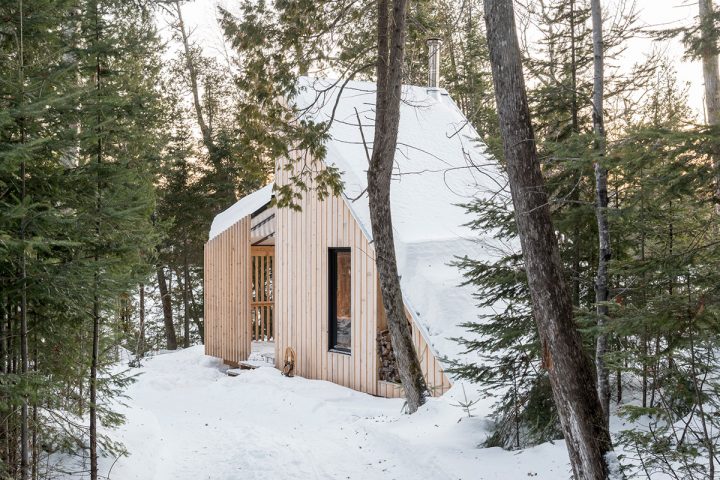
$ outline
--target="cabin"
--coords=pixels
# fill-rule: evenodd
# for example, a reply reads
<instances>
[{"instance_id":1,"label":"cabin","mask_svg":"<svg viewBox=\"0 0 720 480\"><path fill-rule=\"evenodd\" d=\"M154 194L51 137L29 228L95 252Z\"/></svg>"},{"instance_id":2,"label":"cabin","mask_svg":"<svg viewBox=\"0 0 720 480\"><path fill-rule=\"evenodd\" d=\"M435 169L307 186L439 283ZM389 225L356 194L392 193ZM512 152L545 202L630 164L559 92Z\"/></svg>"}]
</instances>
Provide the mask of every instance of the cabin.
<instances>
[{"instance_id":1,"label":"cabin","mask_svg":"<svg viewBox=\"0 0 720 480\"><path fill-rule=\"evenodd\" d=\"M273 185L287 185L293 172L277 164L273 183L243 198L214 219L205 249L205 352L232 365L242 364L258 350L272 351L276 368L282 368L289 348L294 353L295 375L332 382L369 394L386 397L402 397L387 333L376 268L366 188L368 160L366 146L373 137L375 83L352 81L342 86L330 80L301 78L301 93L294 100L307 117L319 122L332 119L325 163L339 168L344 184L343 195L320 199L312 190L303 195L299 211L273 206ZM453 383L445 371L448 359L462 358L462 348L451 339L468 335L460 324L478 319L472 287L464 286L462 272L452 263L460 256L476 258L492 254L492 247L466 225L471 219L463 205L478 197L492 195L504 187L504 180L479 137L446 91L432 84L428 86L404 86L397 152L391 190L391 204L401 288L417 354L432 395L443 395Z\"/></svg>"}]
</instances>

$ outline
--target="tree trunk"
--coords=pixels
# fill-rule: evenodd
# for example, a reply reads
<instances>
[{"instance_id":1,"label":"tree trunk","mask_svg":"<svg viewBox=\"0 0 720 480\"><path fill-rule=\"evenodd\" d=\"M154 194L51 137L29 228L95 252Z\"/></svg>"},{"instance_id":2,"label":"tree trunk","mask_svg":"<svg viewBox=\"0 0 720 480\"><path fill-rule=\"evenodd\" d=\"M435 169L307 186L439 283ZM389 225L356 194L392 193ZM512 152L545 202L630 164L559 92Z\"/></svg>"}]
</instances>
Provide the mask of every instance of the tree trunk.
<instances>
[{"instance_id":1,"label":"tree trunk","mask_svg":"<svg viewBox=\"0 0 720 480\"><path fill-rule=\"evenodd\" d=\"M390 193L391 175L398 134L402 83L402 69L404 52L407 0L393 0L392 36L390 32L388 0L378 0L377 77L376 109L374 146L367 175L369 203L373 240L382 298L400 377L405 393L409 413L414 413L425 401L427 389L411 336L411 331L405 313L396 262L390 203Z\"/></svg>"},{"instance_id":2,"label":"tree trunk","mask_svg":"<svg viewBox=\"0 0 720 480\"><path fill-rule=\"evenodd\" d=\"M22 250L20 262L21 276L20 323L20 344L21 366L20 370L23 380L26 380L29 369L27 309L27 260L25 240L26 234L26 219L24 215L20 220L20 243ZM20 447L21 461L21 480L28 480L30 473L29 423L28 396L23 393L21 409L21 443ZM22 110L24 102L24 14L22 0L19 1L19 83L20 87L19 106ZM26 163L23 157L20 168L21 184L20 201L24 204L26 197ZM20 126L20 143L25 144L25 123L23 117L19 118Z\"/></svg>"},{"instance_id":3,"label":"tree trunk","mask_svg":"<svg viewBox=\"0 0 720 480\"><path fill-rule=\"evenodd\" d=\"M202 135L203 143L207 149L210 155L214 157L217 152L217 149L213 139L211 129L205 120L200 100L197 71L191 53L189 37L183 20L180 2L176 1L174 4L176 9L178 23L177 28L183 43L186 65L190 81L190 85L193 98L193 104L195 111L198 124Z\"/></svg>"},{"instance_id":4,"label":"tree trunk","mask_svg":"<svg viewBox=\"0 0 720 480\"><path fill-rule=\"evenodd\" d=\"M605 424L596 391L596 381L591 362L583 350L581 338L574 323L571 299L563 278L557 242L551 219L549 206L536 149L522 70L521 57L516 31L512 0L484 0L489 51L499 118L516 221L524 258L535 318L543 351L543 363L548 372L555 402L561 422L575 478L579 480L598 480L607 478L608 468L604 457L611 449L610 436Z\"/></svg>"},{"instance_id":5,"label":"tree trunk","mask_svg":"<svg viewBox=\"0 0 720 480\"><path fill-rule=\"evenodd\" d=\"M92 347L89 387L90 393L89 411L90 461L90 472L91 480L98 480L98 455L97 448L98 444L97 429L97 378L99 359L100 322L100 302L99 293L100 279L99 254L97 245L94 256L95 268L94 281ZM100 167L103 160L103 147L101 133L101 121L99 107L98 107L96 131L97 139L96 152L97 172L96 195L96 234L98 243L100 239L101 188ZM100 98L102 72L99 53L96 57L95 74L95 85L98 103ZM100 44L100 15L97 0L93 3L95 19L95 48Z\"/></svg>"},{"instance_id":6,"label":"tree trunk","mask_svg":"<svg viewBox=\"0 0 720 480\"><path fill-rule=\"evenodd\" d=\"M192 307L191 311L192 313L192 318L193 322L198 330L201 342L204 344L204 325L199 316L198 312L202 310L198 308L191 288L188 293L189 297Z\"/></svg>"},{"instance_id":7,"label":"tree trunk","mask_svg":"<svg viewBox=\"0 0 720 480\"><path fill-rule=\"evenodd\" d=\"M89 408L90 424L89 430L90 440L90 471L92 480L97 480L98 476L97 431L97 377L99 358L99 338L100 322L99 299L96 293L93 302L93 323L92 346L92 351L89 388L90 398ZM97 289L98 282L97 273L95 283Z\"/></svg>"},{"instance_id":8,"label":"tree trunk","mask_svg":"<svg viewBox=\"0 0 720 480\"><path fill-rule=\"evenodd\" d=\"M571 110L572 132L576 135L580 133L579 118L579 112L577 88L577 57L575 11L575 0L570 0L570 41L571 63ZM576 226L573 231L572 288L572 293L573 305L579 308L581 299L580 291L581 259L581 249L580 242L581 234L580 227ZM577 209L580 203L580 188L573 188L570 195L571 208ZM578 171L578 185L582 174Z\"/></svg>"},{"instance_id":9,"label":"tree trunk","mask_svg":"<svg viewBox=\"0 0 720 480\"><path fill-rule=\"evenodd\" d=\"M5 302L4 295L0 300L2 303L2 316L0 316L0 375L4 375L8 373L7 364L8 366L8 352L6 347L7 343L7 332L6 327L9 316L9 304ZM9 475L9 455L8 450L9 428L9 416L5 415L0 420L0 465L5 465L4 469L0 467L0 475ZM0 402L7 403L7 396L4 394L0 394Z\"/></svg>"},{"instance_id":10,"label":"tree trunk","mask_svg":"<svg viewBox=\"0 0 720 480\"><path fill-rule=\"evenodd\" d=\"M718 58L716 51L716 35L714 23L714 10L712 0L698 0L702 40L701 55L703 67L703 73L705 88L705 101L707 122L709 126L717 128L720 124L720 72ZM714 196L716 213L720 214L720 146L715 145L713 149L712 161L715 172L715 183Z\"/></svg>"},{"instance_id":11,"label":"tree trunk","mask_svg":"<svg viewBox=\"0 0 720 480\"><path fill-rule=\"evenodd\" d=\"M139 334L136 351L136 358L140 359L144 357L145 341L145 289L144 284L139 284Z\"/></svg>"},{"instance_id":12,"label":"tree trunk","mask_svg":"<svg viewBox=\"0 0 720 480\"><path fill-rule=\"evenodd\" d=\"M163 316L166 338L166 348L169 350L177 350L177 339L173 319L172 304L163 265L157 265L157 276L163 311Z\"/></svg>"},{"instance_id":13,"label":"tree trunk","mask_svg":"<svg viewBox=\"0 0 720 480\"><path fill-rule=\"evenodd\" d=\"M190 287L189 267L188 263L187 252L188 246L186 240L184 243L183 286L182 290L183 308L183 316L184 334L183 347L187 349L190 345L190 325L189 304L188 291Z\"/></svg>"},{"instance_id":14,"label":"tree trunk","mask_svg":"<svg viewBox=\"0 0 720 480\"><path fill-rule=\"evenodd\" d=\"M39 461L40 449L38 443L38 407L36 402L33 402L32 409L32 419L31 426L32 431L31 438L32 451L31 470L31 478L34 480L38 480L39 472ZM33 352L33 359L32 366L36 375L38 371L38 350L37 331L34 332L33 339L33 343L34 347Z\"/></svg>"},{"instance_id":15,"label":"tree trunk","mask_svg":"<svg viewBox=\"0 0 720 480\"><path fill-rule=\"evenodd\" d=\"M595 289L596 293L596 305L597 323L599 331L596 343L596 352L595 357L597 381L597 392L603 411L605 422L609 426L609 415L610 395L609 372L605 361L608 345L608 336L605 330L608 316L609 285L608 276L608 263L611 257L610 238L607 214L608 203L607 180L607 170L603 164L605 155L604 102L604 65L602 19L600 0L591 0L591 10L593 29L593 44L594 64L593 123L595 137L596 159L594 164L596 191L596 203L595 208L598 231L599 250L598 259L598 266Z\"/></svg>"}]
</instances>

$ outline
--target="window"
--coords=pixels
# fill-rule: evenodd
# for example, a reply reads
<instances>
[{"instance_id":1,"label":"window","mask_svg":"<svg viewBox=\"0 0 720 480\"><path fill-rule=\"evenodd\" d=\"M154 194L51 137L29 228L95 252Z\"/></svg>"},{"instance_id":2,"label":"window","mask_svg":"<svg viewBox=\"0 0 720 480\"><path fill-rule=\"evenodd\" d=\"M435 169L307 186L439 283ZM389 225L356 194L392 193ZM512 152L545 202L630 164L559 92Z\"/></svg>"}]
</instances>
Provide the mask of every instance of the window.
<instances>
[{"instance_id":1,"label":"window","mask_svg":"<svg viewBox=\"0 0 720 480\"><path fill-rule=\"evenodd\" d=\"M350 354L351 349L351 253L349 248L334 248L329 250L329 350Z\"/></svg>"}]
</instances>

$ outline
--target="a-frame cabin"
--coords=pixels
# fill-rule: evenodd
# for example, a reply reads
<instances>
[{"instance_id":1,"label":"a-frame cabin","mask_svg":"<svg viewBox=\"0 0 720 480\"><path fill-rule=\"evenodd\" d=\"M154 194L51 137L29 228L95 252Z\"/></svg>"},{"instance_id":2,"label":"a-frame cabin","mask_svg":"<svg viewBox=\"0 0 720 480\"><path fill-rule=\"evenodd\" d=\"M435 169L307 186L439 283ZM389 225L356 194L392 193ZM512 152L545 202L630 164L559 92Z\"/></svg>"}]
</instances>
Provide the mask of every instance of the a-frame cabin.
<instances>
[{"instance_id":1,"label":"a-frame cabin","mask_svg":"<svg viewBox=\"0 0 720 480\"><path fill-rule=\"evenodd\" d=\"M205 252L205 329L206 353L232 364L247 360L254 342L274 341L276 367L282 368L287 347L295 352L295 374L308 378L326 380L371 394L388 397L403 396L399 384L388 380L386 346L380 333L386 328L374 259L366 188L367 154L362 138L373 139L375 84L366 82L349 82L342 89L328 80L301 79L303 91L295 100L307 117L319 121L332 120L325 162L341 170L345 194L320 200L312 190L304 195L298 211L272 206L273 184L245 197L215 218ZM441 395L451 387L451 380L444 371L444 360L460 358L462 349L451 338L467 335L460 324L475 320L479 313L470 287L462 286L464 278L453 262L460 256L478 257L490 255L492 249L465 225L471 220L463 204L501 190L503 180L477 134L443 88L406 86L403 91L398 147L390 196L401 286L417 353L426 379L434 395ZM293 172L277 164L274 181L279 187L288 183Z\"/></svg>"}]
</instances>

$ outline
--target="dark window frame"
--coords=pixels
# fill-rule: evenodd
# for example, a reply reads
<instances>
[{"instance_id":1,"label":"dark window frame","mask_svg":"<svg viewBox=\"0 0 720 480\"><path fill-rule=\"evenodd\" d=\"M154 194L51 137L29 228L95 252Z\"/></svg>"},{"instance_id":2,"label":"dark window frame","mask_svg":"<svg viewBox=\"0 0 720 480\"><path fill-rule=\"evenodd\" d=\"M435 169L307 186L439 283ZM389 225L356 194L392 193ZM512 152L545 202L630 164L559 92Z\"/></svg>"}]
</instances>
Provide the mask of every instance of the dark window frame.
<instances>
[{"instance_id":1,"label":"dark window frame","mask_svg":"<svg viewBox=\"0 0 720 480\"><path fill-rule=\"evenodd\" d=\"M328 337L328 351L347 355L351 355L352 348L343 348L337 347L337 277L338 253L351 253L351 247L332 247L328 249ZM351 268L351 276L350 280L352 293L352 265Z\"/></svg>"}]
</instances>

